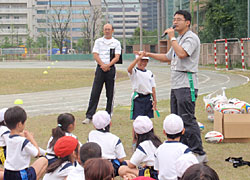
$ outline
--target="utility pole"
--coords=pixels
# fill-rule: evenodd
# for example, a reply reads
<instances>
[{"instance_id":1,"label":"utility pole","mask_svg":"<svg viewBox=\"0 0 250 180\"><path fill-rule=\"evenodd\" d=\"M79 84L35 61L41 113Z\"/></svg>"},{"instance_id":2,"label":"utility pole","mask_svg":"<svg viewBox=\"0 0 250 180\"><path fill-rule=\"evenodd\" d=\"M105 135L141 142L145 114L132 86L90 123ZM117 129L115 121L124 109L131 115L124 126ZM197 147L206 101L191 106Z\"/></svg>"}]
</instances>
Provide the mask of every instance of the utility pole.
<instances>
[{"instance_id":1,"label":"utility pole","mask_svg":"<svg viewBox=\"0 0 250 180\"><path fill-rule=\"evenodd\" d=\"M197 36L199 33L199 0L197 0Z\"/></svg>"},{"instance_id":2,"label":"utility pole","mask_svg":"<svg viewBox=\"0 0 250 180\"><path fill-rule=\"evenodd\" d=\"M121 0L123 7L123 53L126 53L126 46L125 33L125 6L123 0Z\"/></svg>"},{"instance_id":3,"label":"utility pole","mask_svg":"<svg viewBox=\"0 0 250 180\"><path fill-rule=\"evenodd\" d=\"M72 36L72 24L73 26L72 19L72 0L70 0L70 29L71 33L70 38L71 38L70 41L70 50L71 48L70 52L72 52L72 42L73 44L72 39L73 41ZM66 53L67 53L67 52L66 51Z\"/></svg>"},{"instance_id":4,"label":"utility pole","mask_svg":"<svg viewBox=\"0 0 250 180\"><path fill-rule=\"evenodd\" d=\"M143 49L142 38L143 34L142 27L143 29L142 22L142 0L139 0L140 6L140 14L139 18L140 28L140 51L144 50Z\"/></svg>"},{"instance_id":5,"label":"utility pole","mask_svg":"<svg viewBox=\"0 0 250 180\"><path fill-rule=\"evenodd\" d=\"M49 24L50 22L50 59L51 61L52 51L52 33L51 20L50 20ZM51 12L51 0L48 2L50 3L49 6L49 15Z\"/></svg>"},{"instance_id":6,"label":"utility pole","mask_svg":"<svg viewBox=\"0 0 250 180\"><path fill-rule=\"evenodd\" d=\"M93 25L94 25L93 20L93 15L94 11L93 13L93 7L91 1L92 0L88 0L90 5L90 15L91 29L91 36L90 34L91 38L90 36L91 40L91 51L93 48L93 41L94 37L93 36L94 32Z\"/></svg>"},{"instance_id":7,"label":"utility pole","mask_svg":"<svg viewBox=\"0 0 250 180\"><path fill-rule=\"evenodd\" d=\"M160 53L160 0L157 0L157 32L158 46L158 53Z\"/></svg>"},{"instance_id":8,"label":"utility pole","mask_svg":"<svg viewBox=\"0 0 250 180\"><path fill-rule=\"evenodd\" d=\"M249 39L250 35L250 0L248 0L248 36L247 36Z\"/></svg>"},{"instance_id":9,"label":"utility pole","mask_svg":"<svg viewBox=\"0 0 250 180\"><path fill-rule=\"evenodd\" d=\"M106 13L105 18L105 22L108 23L108 5L106 1L107 0L104 0L104 3L106 7Z\"/></svg>"},{"instance_id":10,"label":"utility pole","mask_svg":"<svg viewBox=\"0 0 250 180\"><path fill-rule=\"evenodd\" d=\"M49 41L48 34L49 25L48 20L48 6L46 6L46 25L47 23L46 32L46 42L47 54L46 52L47 56L47 62L49 57L48 56L48 48L49 50L48 45L48 39Z\"/></svg>"}]
</instances>

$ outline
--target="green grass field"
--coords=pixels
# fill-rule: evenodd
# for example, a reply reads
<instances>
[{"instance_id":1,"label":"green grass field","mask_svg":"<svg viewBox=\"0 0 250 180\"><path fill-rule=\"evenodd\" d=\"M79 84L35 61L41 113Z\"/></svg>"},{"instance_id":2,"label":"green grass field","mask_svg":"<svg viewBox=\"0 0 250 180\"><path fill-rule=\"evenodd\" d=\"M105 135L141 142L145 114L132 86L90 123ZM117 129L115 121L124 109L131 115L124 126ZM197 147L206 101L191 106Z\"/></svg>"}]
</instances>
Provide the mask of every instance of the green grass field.
<instances>
[{"instance_id":1,"label":"green grass field","mask_svg":"<svg viewBox=\"0 0 250 180\"><path fill-rule=\"evenodd\" d=\"M94 71L90 69L65 69L55 68L47 69L41 68L33 69L27 68L29 69L0 69L0 94L8 94L25 93L42 91L53 90L63 89L70 88L78 88L82 87L91 86L93 82ZM117 80L120 81L128 78L127 72L117 71ZM43 74L44 70L48 72L48 74Z\"/></svg>"},{"instance_id":2,"label":"green grass field","mask_svg":"<svg viewBox=\"0 0 250 180\"><path fill-rule=\"evenodd\" d=\"M234 169L231 163L225 162L225 159L230 156L237 157L243 157L244 160L250 161L250 143L232 143L210 144L205 142L204 137L207 132L213 130L213 123L207 120L207 115L205 111L203 100L203 96L199 96L197 100L196 109L196 116L198 121L204 124L205 130L201 133L204 148L207 153L209 161L208 165L215 169L221 180L250 180L250 167L246 166L235 168ZM2 69L0 72L0 94L19 93L19 91L24 92L32 92L44 90L42 86L43 80L42 70L25 70L17 69L13 70L7 69ZM130 107L126 106L119 106L114 109L114 113L112 119L112 123L111 132L119 136L123 143L128 159L129 159L132 153L131 143L132 145L132 121L129 120L129 111ZM63 85L67 83L67 88L71 88L82 87L85 80L90 78L93 79L93 72L88 70L76 69L54 69L52 70L58 73L54 74L56 75L45 80L52 81L51 86L47 87L47 90L54 89L60 89L64 87ZM35 138L41 147L45 148L48 140L51 135L51 129L57 126L56 121L58 114L53 115L32 117L27 120L26 129L34 133ZM93 129L93 124L84 125L80 123L85 118L85 112L73 112L76 119L76 128L73 133L78 136L79 139L82 143L86 142L89 131ZM169 100L165 100L158 103L158 108L161 113L161 117L153 119L155 132L164 142L165 138L162 132L162 123L166 115L168 115L170 111ZM250 103L250 83L242 86L229 89L226 90L226 94L228 98L237 98ZM250 77L250 73L241 71L237 72L230 72L225 73L238 73ZM119 80L127 79L127 74L122 73L118 77ZM33 78L37 76L38 80L31 83L30 77ZM4 82L2 80L12 75L9 74L16 74ZM71 84L68 84L70 79L73 78L75 82ZM25 89L21 88L17 88L17 83L20 87L26 85ZM22 78L22 82L18 82L17 78ZM63 72L63 76L58 72ZM39 71L38 75L35 74ZM13 88L16 90L11 90Z\"/></svg>"}]
</instances>

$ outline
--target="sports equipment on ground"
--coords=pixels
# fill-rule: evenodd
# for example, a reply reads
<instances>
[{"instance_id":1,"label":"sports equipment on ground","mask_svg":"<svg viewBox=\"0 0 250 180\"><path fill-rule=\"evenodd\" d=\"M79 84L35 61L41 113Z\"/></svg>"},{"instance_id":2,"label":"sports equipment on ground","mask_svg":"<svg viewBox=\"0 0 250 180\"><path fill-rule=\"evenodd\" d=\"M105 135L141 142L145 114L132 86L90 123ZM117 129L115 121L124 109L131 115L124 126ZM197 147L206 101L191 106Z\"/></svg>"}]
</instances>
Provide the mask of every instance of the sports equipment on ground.
<instances>
[{"instance_id":1,"label":"sports equipment on ground","mask_svg":"<svg viewBox=\"0 0 250 180\"><path fill-rule=\"evenodd\" d=\"M203 131L204 129L204 125L202 123L198 122L199 128L200 126L200 131Z\"/></svg>"},{"instance_id":2,"label":"sports equipment on ground","mask_svg":"<svg viewBox=\"0 0 250 180\"><path fill-rule=\"evenodd\" d=\"M220 132L215 131L212 131L208 132L205 136L205 138L206 142L213 143L221 143L223 141L224 137Z\"/></svg>"}]
</instances>

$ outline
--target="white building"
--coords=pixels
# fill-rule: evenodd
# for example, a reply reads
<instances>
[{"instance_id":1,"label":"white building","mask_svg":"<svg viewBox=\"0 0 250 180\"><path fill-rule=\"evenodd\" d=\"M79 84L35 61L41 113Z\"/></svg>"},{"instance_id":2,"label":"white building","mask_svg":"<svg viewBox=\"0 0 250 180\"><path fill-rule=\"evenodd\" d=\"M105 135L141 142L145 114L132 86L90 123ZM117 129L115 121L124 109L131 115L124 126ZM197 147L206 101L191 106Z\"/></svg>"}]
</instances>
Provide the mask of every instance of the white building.
<instances>
[{"instance_id":1,"label":"white building","mask_svg":"<svg viewBox=\"0 0 250 180\"><path fill-rule=\"evenodd\" d=\"M33 34L35 27L34 23L35 9L35 1L33 0L0 0L0 38L1 42L6 37L8 37L10 42L14 45L18 45L20 41L25 41L28 35L33 36Z\"/></svg>"}]
</instances>

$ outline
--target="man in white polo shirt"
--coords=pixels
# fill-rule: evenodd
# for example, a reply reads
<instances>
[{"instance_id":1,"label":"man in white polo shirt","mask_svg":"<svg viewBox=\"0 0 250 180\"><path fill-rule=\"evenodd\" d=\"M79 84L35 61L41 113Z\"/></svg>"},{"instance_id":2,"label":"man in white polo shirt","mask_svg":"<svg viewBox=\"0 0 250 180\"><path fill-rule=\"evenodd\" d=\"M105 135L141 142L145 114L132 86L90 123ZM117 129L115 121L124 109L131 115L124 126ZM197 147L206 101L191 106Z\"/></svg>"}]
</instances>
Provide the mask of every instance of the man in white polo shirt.
<instances>
[{"instance_id":1,"label":"man in white polo shirt","mask_svg":"<svg viewBox=\"0 0 250 180\"><path fill-rule=\"evenodd\" d=\"M104 82L105 83L107 102L106 106L106 110L110 115L111 113L113 108L113 104L114 88L116 71L115 64L119 59L121 52L121 46L119 41L112 37L112 35L114 31L113 26L110 24L105 24L103 28L104 36L96 40L93 49L93 56L96 62L97 62L97 66L95 74L95 76L92 88L91 95L89 102L89 105L86 114L86 119L81 123L86 124L87 124L92 120L92 116L95 114L103 86ZM110 55L112 50L113 51L114 51L115 56L111 59Z\"/></svg>"}]
</instances>

